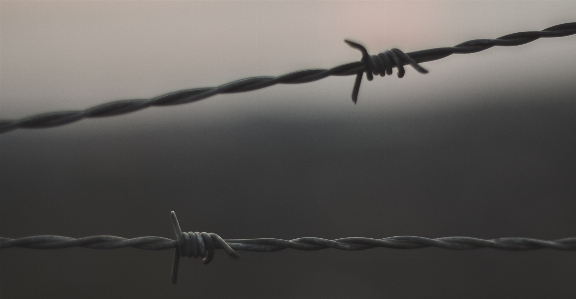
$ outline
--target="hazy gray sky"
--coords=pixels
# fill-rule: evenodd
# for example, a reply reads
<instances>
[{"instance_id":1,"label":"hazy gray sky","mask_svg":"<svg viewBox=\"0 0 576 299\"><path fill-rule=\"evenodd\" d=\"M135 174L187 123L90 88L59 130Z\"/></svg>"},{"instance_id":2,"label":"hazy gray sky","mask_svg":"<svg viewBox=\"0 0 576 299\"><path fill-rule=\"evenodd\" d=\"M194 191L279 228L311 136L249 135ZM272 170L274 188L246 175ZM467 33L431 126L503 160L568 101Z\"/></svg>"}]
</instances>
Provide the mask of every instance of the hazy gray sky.
<instances>
[{"instance_id":1,"label":"hazy gray sky","mask_svg":"<svg viewBox=\"0 0 576 299\"><path fill-rule=\"evenodd\" d=\"M327 68L360 59L359 53L342 43L345 38L362 42L373 54L396 46L406 52L442 46L451 46L470 39L492 38L519 31L540 30L553 25L574 21L575 1L544 1L479 2L463 1L438 2L348 1L221 1L138 2L126 1L86 2L64 1L2 1L0 16L0 118L15 118L46 111L82 109L111 100L148 97L180 89L217 85L240 78L262 75L278 75L305 68ZM393 76L364 83L355 112L368 113L381 110L425 108L431 105L453 104L449 99L457 99L457 104L467 104L467 94L501 89L508 91L545 86L556 87L569 85L566 75L576 73L576 64L565 61L576 61L576 44L573 37L533 42L517 48L498 48L471 55L454 56L423 65L431 71L426 77L410 69L403 80ZM193 113L195 119L210 118L215 115L237 116L264 113L322 116L334 115L349 109L353 77L335 77L304 85L278 86L245 94L221 95L196 104L173 108L155 108L126 117L142 117L149 121L163 121L187 118Z\"/></svg>"}]
</instances>

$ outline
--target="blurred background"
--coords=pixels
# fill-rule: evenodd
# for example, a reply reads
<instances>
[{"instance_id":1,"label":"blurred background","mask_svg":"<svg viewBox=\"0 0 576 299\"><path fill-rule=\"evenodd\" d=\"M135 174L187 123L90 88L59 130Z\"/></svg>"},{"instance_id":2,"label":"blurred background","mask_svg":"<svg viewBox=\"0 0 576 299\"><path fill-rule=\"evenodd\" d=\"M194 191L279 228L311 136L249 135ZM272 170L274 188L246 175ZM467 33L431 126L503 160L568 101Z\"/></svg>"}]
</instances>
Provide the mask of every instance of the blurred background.
<instances>
[{"instance_id":1,"label":"blurred background","mask_svg":"<svg viewBox=\"0 0 576 299\"><path fill-rule=\"evenodd\" d=\"M220 95L193 104L149 109L117 117L91 119L51 129L19 130L0 135L0 236L14 238L44 234L78 237L106 234L130 238L149 235L174 238L168 212L177 211L183 230L215 232L224 238L373 237L412 235L434 238L443 236L562 238L575 236L576 156L576 36L540 40L518 47L501 47L421 64L431 72L424 76L409 68L401 81L395 75L363 82L357 106L349 99L355 77L332 77L310 84L280 85L248 93ZM249 76L277 75L308 68L328 68L360 59L360 54L343 43L344 38L362 43L374 54L397 46L406 52L453 45L476 38L493 38L520 31L538 30L575 20L575 1L449 2L262 1L192 2L73 2L1 1L0 6L0 119L14 119L48 111L76 110L118 99L146 98L181 89L218 85ZM173 251L63 249L54 251L11 248L0 251L0 298L351 298L485 298L489 297L566 298L576 293L576 253L547 250L512 252L492 250L454 251L432 248L413 250L376 249L358 252L331 250L307 252L289 250L273 253L240 252L241 258L234 261L218 250L214 261L205 267L198 258L181 260L179 285L171 285L170 273Z\"/></svg>"}]
</instances>

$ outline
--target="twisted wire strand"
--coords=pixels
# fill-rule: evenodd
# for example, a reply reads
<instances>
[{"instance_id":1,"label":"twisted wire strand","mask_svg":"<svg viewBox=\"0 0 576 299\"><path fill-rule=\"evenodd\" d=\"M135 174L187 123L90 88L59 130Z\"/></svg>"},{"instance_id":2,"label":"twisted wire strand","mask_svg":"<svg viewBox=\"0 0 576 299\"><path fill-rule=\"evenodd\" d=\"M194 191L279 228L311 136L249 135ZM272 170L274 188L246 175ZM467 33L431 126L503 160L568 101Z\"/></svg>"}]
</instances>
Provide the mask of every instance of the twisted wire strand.
<instances>
[{"instance_id":1,"label":"twisted wire strand","mask_svg":"<svg viewBox=\"0 0 576 299\"><path fill-rule=\"evenodd\" d=\"M479 52L497 46L516 46L525 44L541 38L562 37L576 34L576 22L571 22L550 27L540 31L529 31L510 34L494 39L478 39L465 42L452 47L435 48L407 53L394 49L374 56L370 56L363 52L363 57L361 61L344 64L330 69L312 69L297 71L276 77L270 76L251 77L234 81L215 87L196 88L177 91L147 99L131 99L115 101L99 105L80 111L64 111L45 113L14 120L6 119L0 121L0 134L20 128L30 129L54 127L78 121L84 118L91 118L113 116L137 111L152 106L166 106L177 105L195 102L219 94L237 93L257 90L277 84L296 84L312 82L331 76L342 76L357 75L351 99L356 102L361 79L361 73L365 72L370 81L373 74L390 74L393 67L399 68L399 78L404 75L403 65L410 64L422 74L425 70L418 63L433 61L444 58L453 54L467 54ZM346 40L349 45L360 45ZM384 61L389 64L383 66Z\"/></svg>"},{"instance_id":2,"label":"twisted wire strand","mask_svg":"<svg viewBox=\"0 0 576 299\"><path fill-rule=\"evenodd\" d=\"M351 237L332 240L314 237L306 237L289 240L273 238L239 239L222 239L218 234L201 232L182 232L176 215L172 210L171 219L177 240L154 236L139 237L130 239L114 236L105 235L75 238L53 235L45 235L33 236L15 239L0 237L0 249L16 247L38 249L58 249L74 247L81 247L95 249L113 249L130 247L147 250L156 250L175 249L172 271L172 282L177 284L177 279L180 257L203 257L204 264L210 263L214 256L216 249L224 250L228 255L234 258L240 258L236 250L264 252L274 252L287 249L310 251L321 250L330 248L351 251L365 250L374 248L415 249L430 247L458 250L470 250L484 248L490 248L502 250L521 251L541 249L551 249L569 251L576 251L576 237L553 240L544 240L529 238L512 237L491 239L483 239L461 236L452 237L430 238L415 236L397 236L378 239L362 237Z\"/></svg>"},{"instance_id":3,"label":"twisted wire strand","mask_svg":"<svg viewBox=\"0 0 576 299\"><path fill-rule=\"evenodd\" d=\"M289 249L308 251L312 251L332 248L335 249L353 251L377 248L406 249L416 249L430 247L436 247L445 249L464 250L487 248L516 251L542 249L551 249L572 251L576 250L576 237L553 240L544 240L528 238L514 237L490 239L482 239L462 236L433 238L429 238L414 236L395 236L380 239L361 237L350 237L331 240L317 237L306 237L289 240L272 238L238 239L221 239L232 249L242 251L273 252ZM178 241L156 236L149 236L133 238L125 238L116 236L102 235L79 238L75 238L53 235L41 235L14 239L0 237L0 250L15 247L37 249L59 249L75 247L80 247L94 249L116 249L129 247L147 250L159 250L174 249L179 247ZM224 249L220 243L214 243L214 249ZM186 249L183 254L187 255Z\"/></svg>"}]
</instances>

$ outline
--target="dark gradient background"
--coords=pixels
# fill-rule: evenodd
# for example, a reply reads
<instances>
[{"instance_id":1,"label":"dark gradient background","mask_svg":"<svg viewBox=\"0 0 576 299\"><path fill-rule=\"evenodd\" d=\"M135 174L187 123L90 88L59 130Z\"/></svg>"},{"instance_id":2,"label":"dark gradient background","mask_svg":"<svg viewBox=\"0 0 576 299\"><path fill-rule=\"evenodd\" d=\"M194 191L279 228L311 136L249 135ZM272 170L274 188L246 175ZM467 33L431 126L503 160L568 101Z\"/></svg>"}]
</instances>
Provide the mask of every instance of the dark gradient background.
<instances>
[{"instance_id":1,"label":"dark gradient background","mask_svg":"<svg viewBox=\"0 0 576 299\"><path fill-rule=\"evenodd\" d=\"M354 77L337 77L303 85L277 86L249 93L217 96L195 104L165 108L153 108L122 116L84 121L52 129L14 131L0 136L0 236L16 238L44 234L78 237L104 234L131 237L151 235L174 238L168 212L175 210L185 231L212 231L225 238L276 238L419 235L432 238L445 236L562 238L576 236L576 84L576 40L575 36L534 42L517 48L497 48L466 56L455 56L422 65L431 71L424 77L409 68L406 78L387 77L364 83L357 106L349 99ZM536 30L574 20L575 2L407 2L274 2L149 2L145 3L5 2L1 3L1 86L0 118L16 118L35 113L63 109L80 109L119 98L148 97L177 89L219 84L251 75L275 75L304 68L329 67L360 58L342 43L342 38L356 38L374 52L397 46L408 51L456 44L472 38L489 38L523 30ZM492 250L454 251L432 248L412 250L377 249L355 252L328 250L309 252L287 250L274 253L239 252L242 258L234 261L219 251L208 267L193 259L182 259L178 286L169 282L173 251L63 249L39 250L13 248L0 251L0 298L572 298L576 292L576 253L547 250L512 252ZM407 24L398 31L379 29L377 24L402 20ZM202 16L207 23L188 32L183 24ZM235 28L245 35L217 36ZM137 35L145 24L158 29ZM209 13L229 14L214 22ZM379 12L392 11L389 18L376 18ZM393 42L377 37L378 29ZM184 41L187 36L204 42Z\"/></svg>"}]
</instances>

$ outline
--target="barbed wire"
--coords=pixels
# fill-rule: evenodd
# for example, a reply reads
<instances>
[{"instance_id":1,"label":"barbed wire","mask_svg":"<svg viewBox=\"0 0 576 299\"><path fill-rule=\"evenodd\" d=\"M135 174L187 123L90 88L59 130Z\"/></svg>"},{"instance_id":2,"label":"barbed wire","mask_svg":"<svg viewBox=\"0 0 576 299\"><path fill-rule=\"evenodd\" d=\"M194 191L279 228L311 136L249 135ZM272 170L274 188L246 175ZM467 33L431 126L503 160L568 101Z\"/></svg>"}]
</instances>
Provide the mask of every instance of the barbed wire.
<instances>
[{"instance_id":1,"label":"barbed wire","mask_svg":"<svg viewBox=\"0 0 576 299\"><path fill-rule=\"evenodd\" d=\"M541 249L550 249L570 251L576 251L576 237L567 238L550 241L530 238L511 237L492 239L483 239L461 236L454 237L430 238L415 236L397 236L378 239L362 237L350 237L331 240L317 237L305 237L289 240L270 238L242 239L222 239L218 234L201 232L182 232L176 214L172 210L171 217L176 240L155 236L138 237L129 239L115 236L104 235L79 238L75 238L53 235L45 235L33 236L16 239L0 237L0 249L15 247L38 249L58 249L74 247L81 247L95 249L115 249L129 247L148 250L157 250L176 249L172 270L172 282L176 284L180 257L203 257L204 264L210 263L214 256L215 249L223 249L230 257L239 258L237 251L275 252L286 249L309 251L321 250L330 248L351 251L365 250L374 248L415 249L430 247L458 250L468 250L484 248L490 248L502 250L521 251Z\"/></svg>"},{"instance_id":2,"label":"barbed wire","mask_svg":"<svg viewBox=\"0 0 576 299\"><path fill-rule=\"evenodd\" d=\"M196 88L177 91L147 99L131 99L115 101L99 105L83 110L51 112L30 116L15 120L6 119L0 121L0 134L20 128L27 129L48 128L71 123L86 118L106 117L124 114L137 111L152 106L170 106L195 102L219 94L237 93L251 91L279 84L298 84L312 82L331 76L343 76L356 75L352 96L352 100L356 103L361 81L365 72L368 80L372 80L372 75L384 76L392 74L392 68L397 67L399 78L404 76L404 65L409 64L422 73L428 72L417 63L433 61L444 58L453 54L467 54L479 52L497 46L518 46L534 41L540 38L561 37L576 34L576 22L553 26L540 31L529 31L510 34L494 39L478 39L465 42L452 47L444 47L405 53L398 49L383 52L377 55L370 56L364 47L360 44L345 40L348 45L363 52L361 61L344 64L330 69L310 69L298 71L276 77L270 76L251 77L234 81L215 87Z\"/></svg>"}]
</instances>

